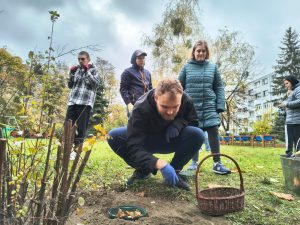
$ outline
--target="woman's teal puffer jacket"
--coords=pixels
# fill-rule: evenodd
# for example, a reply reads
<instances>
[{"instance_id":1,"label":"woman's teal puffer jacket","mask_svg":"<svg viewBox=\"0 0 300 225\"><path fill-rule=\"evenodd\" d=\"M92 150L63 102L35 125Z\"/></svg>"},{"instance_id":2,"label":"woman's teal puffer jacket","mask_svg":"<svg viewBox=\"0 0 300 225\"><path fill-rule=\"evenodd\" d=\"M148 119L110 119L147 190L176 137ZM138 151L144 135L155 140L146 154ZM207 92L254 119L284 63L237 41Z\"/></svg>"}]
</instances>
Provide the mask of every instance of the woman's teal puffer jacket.
<instances>
[{"instance_id":1,"label":"woman's teal puffer jacket","mask_svg":"<svg viewBox=\"0 0 300 225\"><path fill-rule=\"evenodd\" d=\"M183 67L179 75L179 79L185 91L193 100L198 117L199 121L199 128L206 128L220 125L220 118L219 113L225 111L225 96L223 83L217 67L216 65L208 61L199 62L194 60L189 60Z\"/></svg>"}]
</instances>

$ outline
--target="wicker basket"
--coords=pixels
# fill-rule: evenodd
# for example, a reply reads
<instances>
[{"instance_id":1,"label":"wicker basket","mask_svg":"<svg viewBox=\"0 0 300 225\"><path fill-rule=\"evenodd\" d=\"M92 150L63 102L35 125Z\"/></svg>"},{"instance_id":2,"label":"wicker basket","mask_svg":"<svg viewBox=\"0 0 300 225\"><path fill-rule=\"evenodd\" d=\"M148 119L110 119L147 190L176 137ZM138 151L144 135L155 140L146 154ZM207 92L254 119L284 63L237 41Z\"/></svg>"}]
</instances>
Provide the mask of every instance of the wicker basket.
<instances>
[{"instance_id":1,"label":"wicker basket","mask_svg":"<svg viewBox=\"0 0 300 225\"><path fill-rule=\"evenodd\" d=\"M245 194L244 190L242 173L239 166L236 161L232 158L224 154L212 154L205 157L199 164L196 173L196 178L195 182L196 186L196 197L198 201L198 205L201 212L208 215L217 216L223 215L232 212L242 210L244 207L244 198ZM216 155L223 156L228 158L234 162L238 170L240 178L240 189L229 187L219 187L201 190L199 188L198 176L200 172L200 168L204 161L209 158Z\"/></svg>"}]
</instances>

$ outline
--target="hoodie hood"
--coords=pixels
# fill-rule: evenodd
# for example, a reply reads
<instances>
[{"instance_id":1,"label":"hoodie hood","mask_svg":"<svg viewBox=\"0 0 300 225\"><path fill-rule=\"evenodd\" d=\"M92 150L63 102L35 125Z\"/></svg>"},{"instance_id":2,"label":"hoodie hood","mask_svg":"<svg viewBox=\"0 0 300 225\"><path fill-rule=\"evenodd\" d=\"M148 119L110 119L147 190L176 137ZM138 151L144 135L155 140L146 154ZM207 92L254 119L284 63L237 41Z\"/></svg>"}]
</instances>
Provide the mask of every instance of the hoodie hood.
<instances>
[{"instance_id":1,"label":"hoodie hood","mask_svg":"<svg viewBox=\"0 0 300 225\"><path fill-rule=\"evenodd\" d=\"M146 54L145 52L141 50L137 50L133 52L131 59L131 61L130 61L133 66L135 67L139 67L136 63L136 59L137 57L142 55L147 56L147 52Z\"/></svg>"},{"instance_id":2,"label":"hoodie hood","mask_svg":"<svg viewBox=\"0 0 300 225\"><path fill-rule=\"evenodd\" d=\"M295 84L292 88L292 90L297 89L295 88L300 87L300 83Z\"/></svg>"}]
</instances>

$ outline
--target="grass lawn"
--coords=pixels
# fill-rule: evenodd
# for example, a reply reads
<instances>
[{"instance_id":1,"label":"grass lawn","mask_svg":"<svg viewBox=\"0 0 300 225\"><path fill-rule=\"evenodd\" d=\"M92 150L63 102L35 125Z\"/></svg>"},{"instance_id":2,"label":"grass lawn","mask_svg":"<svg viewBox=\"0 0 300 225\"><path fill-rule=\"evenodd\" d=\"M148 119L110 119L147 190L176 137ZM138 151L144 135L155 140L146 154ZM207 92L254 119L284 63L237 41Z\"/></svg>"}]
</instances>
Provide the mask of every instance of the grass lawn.
<instances>
[{"instance_id":1,"label":"grass lawn","mask_svg":"<svg viewBox=\"0 0 300 225\"><path fill-rule=\"evenodd\" d=\"M246 147L234 146L221 146L222 153L232 156L238 163L243 173L245 191L246 195L245 200L245 208L243 211L229 214L225 216L232 224L280 224L284 225L288 224L295 225L300 224L300 197L294 195L296 200L290 201L284 200L274 196L270 192L292 193L284 189L283 177L279 155L283 153L285 149L273 148ZM92 188L96 186L107 189L125 189L124 184L125 180L133 171L111 150L106 142L102 142L95 145L84 174L84 185ZM193 204L197 204L195 196L195 185L194 181L190 181L192 191L188 192L167 187L162 184L162 178L160 172L156 176L152 176L149 180L145 181L137 182L129 189L135 192L139 192L144 191L149 196L158 196L167 200L184 200L189 201ZM227 176L216 175L211 171L212 167L212 157L204 162L199 179L201 188L207 189L208 184L213 184L228 185L234 187L239 187L239 177L237 172ZM222 161L227 167L234 170L235 166L229 159L224 158ZM172 158L172 154L167 155L159 155L159 157L169 160ZM200 155L200 159L207 155L207 152L202 151Z\"/></svg>"}]
</instances>

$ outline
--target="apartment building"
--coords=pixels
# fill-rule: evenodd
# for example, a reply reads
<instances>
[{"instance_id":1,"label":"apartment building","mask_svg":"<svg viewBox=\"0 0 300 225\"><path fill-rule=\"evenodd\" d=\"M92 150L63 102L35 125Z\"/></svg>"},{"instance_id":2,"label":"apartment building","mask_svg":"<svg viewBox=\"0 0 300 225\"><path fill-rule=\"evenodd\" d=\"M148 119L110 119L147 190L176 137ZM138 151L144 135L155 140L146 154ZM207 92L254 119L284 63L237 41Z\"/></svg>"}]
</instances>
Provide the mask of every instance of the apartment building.
<instances>
[{"instance_id":1,"label":"apartment building","mask_svg":"<svg viewBox=\"0 0 300 225\"><path fill-rule=\"evenodd\" d=\"M274 114L278 110L277 105L278 100L279 102L280 96L272 96L272 82L275 76L275 72L258 77L254 77L249 81L248 86L247 94L243 101L244 105L240 106L239 107L237 115L239 121L239 125L233 124L232 127L233 133L250 132L252 131L252 126L255 121L262 119L263 114L268 113Z\"/></svg>"}]
</instances>

